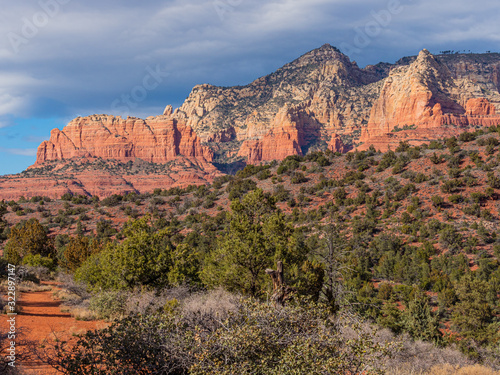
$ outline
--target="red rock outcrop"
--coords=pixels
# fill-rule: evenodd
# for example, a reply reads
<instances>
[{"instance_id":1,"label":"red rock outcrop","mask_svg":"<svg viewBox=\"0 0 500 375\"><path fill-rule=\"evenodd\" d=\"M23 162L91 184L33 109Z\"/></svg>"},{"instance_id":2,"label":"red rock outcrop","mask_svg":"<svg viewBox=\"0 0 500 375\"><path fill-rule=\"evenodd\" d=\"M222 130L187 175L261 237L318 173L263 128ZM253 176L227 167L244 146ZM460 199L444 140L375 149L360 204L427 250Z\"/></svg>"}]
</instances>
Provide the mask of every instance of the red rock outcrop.
<instances>
[{"instance_id":1,"label":"red rock outcrop","mask_svg":"<svg viewBox=\"0 0 500 375\"><path fill-rule=\"evenodd\" d=\"M260 124L251 122L247 128L246 140L243 143L239 151L238 155L243 157L251 164L257 164L262 161L281 160L290 155L302 155L301 147L303 143L303 124L298 116L294 116L292 112L286 107L277 114L268 131L263 135L259 134L263 130L268 128Z\"/></svg>"},{"instance_id":2,"label":"red rock outcrop","mask_svg":"<svg viewBox=\"0 0 500 375\"><path fill-rule=\"evenodd\" d=\"M348 151L348 147L344 144L341 138L338 134L333 134L331 139L328 145L328 149L333 152L335 152L344 153Z\"/></svg>"},{"instance_id":3,"label":"red rock outcrop","mask_svg":"<svg viewBox=\"0 0 500 375\"><path fill-rule=\"evenodd\" d=\"M114 190L125 191L131 188L141 192L164 186L175 186L191 180L195 183L205 183L218 173L212 163L215 159L222 170L229 170L245 162L255 164L284 158L289 155L301 155L311 150L330 150L344 153L352 149L366 149L372 144L379 150L397 147L400 141L418 144L442 137L448 137L473 128L500 124L500 54L459 54L434 56L424 49L418 56L403 58L395 64L383 63L361 69L333 46L325 45L302 56L274 72L245 86L221 87L205 84L195 86L181 107L175 110L169 104L161 116L139 119L97 115L73 120L63 130L53 129L50 140L40 144L34 169L39 168L45 180L39 175L31 176L49 191L61 192L60 177L55 179L42 169L53 160L68 164L70 160L99 158L128 162L138 159L164 166L155 178L143 173L140 178L131 177L129 172L108 175L99 170L86 174L76 169L73 182L66 182L64 188L103 196ZM0 182L0 199L9 188L3 183L19 186L26 196L37 190L29 188L29 182L9 178ZM88 175L103 176L94 181Z\"/></svg>"},{"instance_id":4,"label":"red rock outcrop","mask_svg":"<svg viewBox=\"0 0 500 375\"><path fill-rule=\"evenodd\" d=\"M224 158L244 157L248 163L258 163L325 147L325 139L329 148L346 151L353 148L368 148L372 142L384 150L404 139L412 143L422 143L434 138L435 134L446 136L454 135L471 127L495 125L499 123L500 98L499 89L500 54L434 56L425 49L416 57L404 58L394 65L380 64L362 69L333 47L326 45L305 55L265 77L260 78L246 86L224 88L205 84L196 86L181 107L172 113L172 117L191 126L203 141L216 143L211 146ZM230 130L231 137L224 136ZM227 148L221 145L227 142Z\"/></svg>"},{"instance_id":5,"label":"red rock outcrop","mask_svg":"<svg viewBox=\"0 0 500 375\"><path fill-rule=\"evenodd\" d=\"M494 105L489 102L486 98L470 98L467 102L465 109L468 116L492 116L496 115L496 109Z\"/></svg>"},{"instance_id":6,"label":"red rock outcrop","mask_svg":"<svg viewBox=\"0 0 500 375\"><path fill-rule=\"evenodd\" d=\"M289 155L304 153L308 149L317 149L324 141L328 142L333 134L337 134L341 137L350 137L353 130L359 130L361 123L368 120L374 94L381 86L378 82L386 76L386 70L373 68L361 69L338 50L331 46L325 45L304 55L269 75L258 79L246 86L230 87L218 87L206 84L195 86L183 105L172 113L172 117L192 127L204 142L233 142L224 151L222 156L228 160L244 157L248 163L257 163L273 160L279 160ZM221 155L222 146L218 144L211 145ZM230 138L226 136L228 129L232 133Z\"/></svg>"},{"instance_id":7,"label":"red rock outcrop","mask_svg":"<svg viewBox=\"0 0 500 375\"><path fill-rule=\"evenodd\" d=\"M379 97L373 105L367 127L363 129L359 141L365 143L357 149L367 149L371 144L385 152L390 145L396 145L403 140L415 144L423 143L436 138L438 133L442 136L451 136L466 130L468 126L488 126L500 124L500 116L497 116L495 107L486 97L464 99L469 93L458 90L456 82L447 66L437 61L427 50L423 50L412 64L394 69L386 80ZM494 98L499 99L498 94Z\"/></svg>"},{"instance_id":8,"label":"red rock outcrop","mask_svg":"<svg viewBox=\"0 0 500 375\"><path fill-rule=\"evenodd\" d=\"M28 198L35 196L46 196L57 199L66 193L106 197L115 194L126 194L131 192L142 193L151 192L157 188L166 189L173 187L185 187L192 184L197 185L211 183L215 177L223 175L209 163L203 165L185 158L180 157L166 165L151 164L138 159L132 162L123 163L115 160L106 160L99 158L74 158L70 160L47 162L37 166L33 166L21 174L0 177L0 199L17 199L21 196Z\"/></svg>"},{"instance_id":9,"label":"red rock outcrop","mask_svg":"<svg viewBox=\"0 0 500 375\"><path fill-rule=\"evenodd\" d=\"M195 160L201 164L205 164L212 161L213 153L209 148L202 146L199 139L190 127L180 124L176 121L163 116L149 118L145 120L130 117L126 119L119 117L100 115L74 119L63 130L53 129L49 141L45 141L39 146L35 165L40 165L47 161L69 159L77 157L100 157L104 159L113 159L125 162L137 158L156 163L166 163L179 157L184 157Z\"/></svg>"}]
</instances>

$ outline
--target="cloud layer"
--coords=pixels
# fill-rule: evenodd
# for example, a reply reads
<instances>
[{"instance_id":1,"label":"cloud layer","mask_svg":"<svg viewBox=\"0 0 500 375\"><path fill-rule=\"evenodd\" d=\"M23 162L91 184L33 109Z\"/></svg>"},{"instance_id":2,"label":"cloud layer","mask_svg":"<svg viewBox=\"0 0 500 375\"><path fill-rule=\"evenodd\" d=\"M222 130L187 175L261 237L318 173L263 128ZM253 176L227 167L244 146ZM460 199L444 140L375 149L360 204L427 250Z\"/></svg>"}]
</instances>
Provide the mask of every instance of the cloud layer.
<instances>
[{"instance_id":1,"label":"cloud layer","mask_svg":"<svg viewBox=\"0 0 500 375\"><path fill-rule=\"evenodd\" d=\"M416 54L423 47L435 52L452 49L479 52L500 50L500 27L497 20L498 4L492 0L483 0L479 3L465 0L447 0L438 2L427 0L208 0L133 1L129 0L88 1L64 0L41 0L4 4L0 19L0 127L13 126L18 118L38 119L49 118L69 119L76 116L97 113L145 116L161 113L166 104L180 105L194 84L209 83L220 85L245 84L276 69L306 52L327 43L339 47L362 66L383 61L392 62L403 56ZM144 80L154 69L162 72L161 77L145 87ZM123 96L133 97L129 104L124 104ZM50 129L45 129L48 138Z\"/></svg>"}]
</instances>

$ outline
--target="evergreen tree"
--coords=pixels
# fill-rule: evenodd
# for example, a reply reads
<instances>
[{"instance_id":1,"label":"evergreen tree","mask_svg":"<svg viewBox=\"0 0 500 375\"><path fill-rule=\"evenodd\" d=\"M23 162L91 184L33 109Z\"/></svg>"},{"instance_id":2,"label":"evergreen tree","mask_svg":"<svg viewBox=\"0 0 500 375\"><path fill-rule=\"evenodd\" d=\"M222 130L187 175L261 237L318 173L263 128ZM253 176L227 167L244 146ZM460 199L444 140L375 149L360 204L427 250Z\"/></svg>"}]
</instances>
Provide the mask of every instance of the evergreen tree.
<instances>
[{"instance_id":1,"label":"evergreen tree","mask_svg":"<svg viewBox=\"0 0 500 375\"><path fill-rule=\"evenodd\" d=\"M380 315L377 319L377 322L380 326L391 329L395 333L399 333L403 328L402 316L402 312L398 308L396 302L391 297L391 300L384 304L381 310Z\"/></svg>"},{"instance_id":2,"label":"evergreen tree","mask_svg":"<svg viewBox=\"0 0 500 375\"><path fill-rule=\"evenodd\" d=\"M53 240L47 236L47 231L43 225L41 225L37 219L32 218L25 222L17 225L12 228L5 248L4 256L10 263L19 264L25 255L36 255L38 254L44 257L54 258L55 254L55 249Z\"/></svg>"},{"instance_id":3,"label":"evergreen tree","mask_svg":"<svg viewBox=\"0 0 500 375\"><path fill-rule=\"evenodd\" d=\"M442 339L442 333L438 330L439 325L438 320L436 315L432 313L427 295L419 289L415 289L414 292L414 296L403 313L403 328L415 339L427 341L431 341L435 343L440 343Z\"/></svg>"},{"instance_id":4,"label":"evergreen tree","mask_svg":"<svg viewBox=\"0 0 500 375\"><path fill-rule=\"evenodd\" d=\"M262 295L270 280L264 272L266 268L273 268L277 260L281 260L286 265L285 270L296 270L306 260L307 251L291 226L285 220L285 216L276 209L274 198L258 189L245 195L241 201L237 199L233 200L231 206L232 212L229 217L230 224L225 233L218 242L216 249L208 256L200 275L204 284L210 287L223 286L229 290L249 294L255 297Z\"/></svg>"},{"instance_id":5,"label":"evergreen tree","mask_svg":"<svg viewBox=\"0 0 500 375\"><path fill-rule=\"evenodd\" d=\"M492 309L488 302L489 289L490 289L488 282L475 278L473 273L469 272L461 278L460 282L456 286L456 291L459 301L454 307L453 316L453 322L460 330L462 335L479 341L484 342L490 339L488 332L488 327L493 321L494 314Z\"/></svg>"}]
</instances>

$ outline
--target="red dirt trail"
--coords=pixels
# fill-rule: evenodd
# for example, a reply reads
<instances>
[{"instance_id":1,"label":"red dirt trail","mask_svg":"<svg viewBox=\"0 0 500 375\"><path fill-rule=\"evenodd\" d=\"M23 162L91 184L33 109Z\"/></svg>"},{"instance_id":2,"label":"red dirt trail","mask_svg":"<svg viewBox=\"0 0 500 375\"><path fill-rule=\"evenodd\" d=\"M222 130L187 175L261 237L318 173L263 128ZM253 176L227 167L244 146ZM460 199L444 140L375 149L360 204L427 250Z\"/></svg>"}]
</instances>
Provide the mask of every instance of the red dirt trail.
<instances>
[{"instance_id":1,"label":"red dirt trail","mask_svg":"<svg viewBox=\"0 0 500 375\"><path fill-rule=\"evenodd\" d=\"M88 330L101 329L108 325L101 321L78 321L68 313L61 312L61 304L62 302L53 298L53 291L42 291L40 292L25 292L21 293L21 298L18 304L21 308L21 312L16 317L16 331L21 333L19 340L23 340L35 342L38 350L42 351L56 342L55 339L62 341L74 341L76 335L84 333ZM24 374L33 375L44 375L61 374L51 367L43 363L36 359L23 363L16 360L16 366L22 369ZM7 315L0 315L0 329L3 331L8 328ZM54 286L57 284L51 283L44 283ZM17 351L22 351L23 347L19 347Z\"/></svg>"}]
</instances>

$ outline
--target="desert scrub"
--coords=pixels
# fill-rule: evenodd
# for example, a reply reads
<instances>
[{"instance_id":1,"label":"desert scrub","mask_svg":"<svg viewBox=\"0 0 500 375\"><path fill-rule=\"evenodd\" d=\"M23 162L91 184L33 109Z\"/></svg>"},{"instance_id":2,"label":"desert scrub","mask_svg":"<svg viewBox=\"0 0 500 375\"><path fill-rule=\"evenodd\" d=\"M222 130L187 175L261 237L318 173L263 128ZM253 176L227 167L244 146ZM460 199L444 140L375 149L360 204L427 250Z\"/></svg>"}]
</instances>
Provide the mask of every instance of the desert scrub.
<instances>
[{"instance_id":1,"label":"desert scrub","mask_svg":"<svg viewBox=\"0 0 500 375\"><path fill-rule=\"evenodd\" d=\"M71 350L63 344L56 347L57 353L51 360L58 369L68 374L114 373L133 374L167 373L172 374L302 374L312 373L337 374L358 373L373 374L377 372L383 359L390 354L393 344L376 342L372 331L343 316L333 317L321 306L307 303L276 309L270 305L252 300L243 299L238 301L225 317L211 311L200 313L176 308L167 313L131 316L115 322L108 329L87 332Z\"/></svg>"},{"instance_id":2,"label":"desert scrub","mask_svg":"<svg viewBox=\"0 0 500 375\"><path fill-rule=\"evenodd\" d=\"M99 318L111 320L116 318L123 317L125 310L126 297L124 293L117 291L104 291L97 294L90 298L89 310L94 311Z\"/></svg>"}]
</instances>

